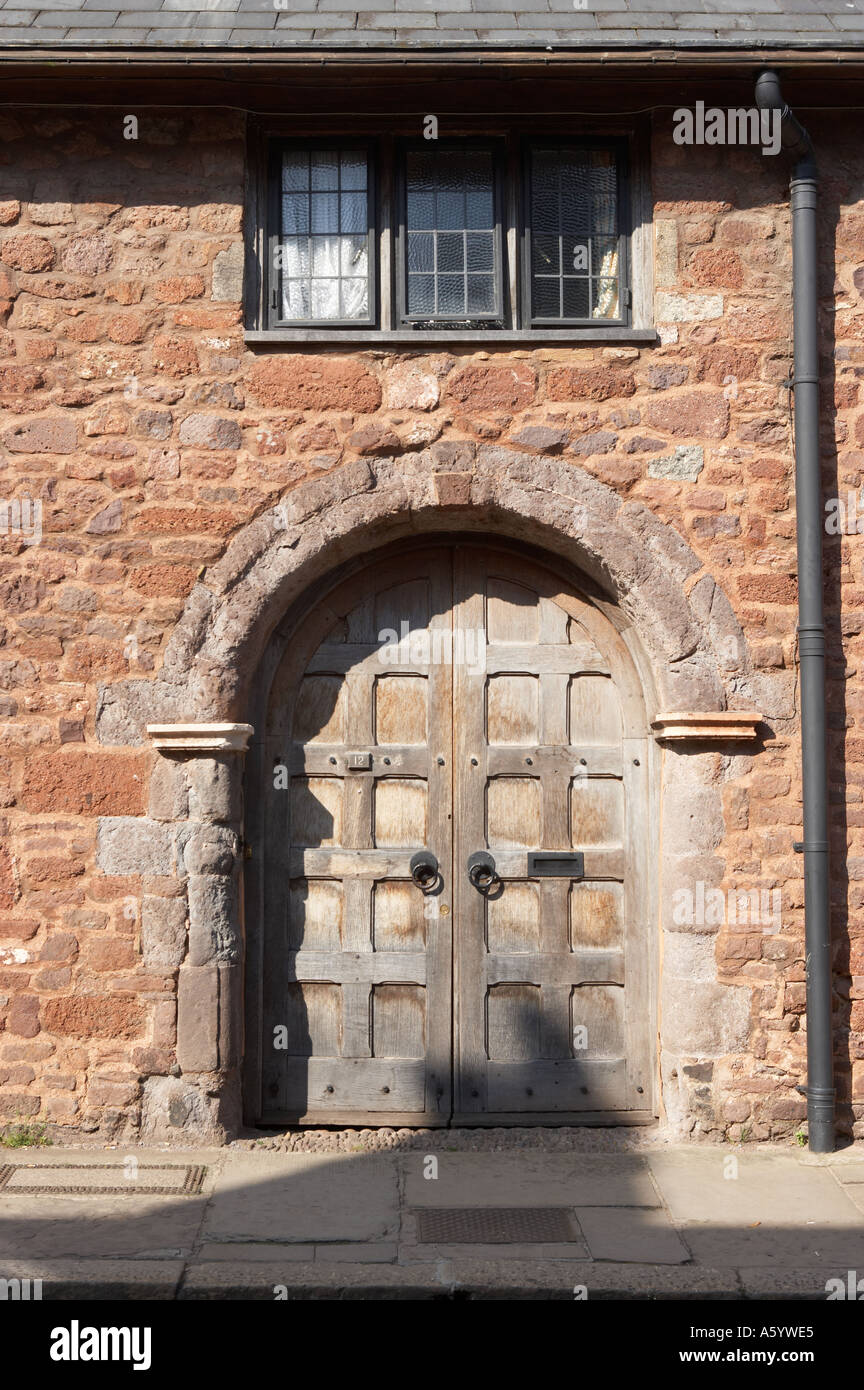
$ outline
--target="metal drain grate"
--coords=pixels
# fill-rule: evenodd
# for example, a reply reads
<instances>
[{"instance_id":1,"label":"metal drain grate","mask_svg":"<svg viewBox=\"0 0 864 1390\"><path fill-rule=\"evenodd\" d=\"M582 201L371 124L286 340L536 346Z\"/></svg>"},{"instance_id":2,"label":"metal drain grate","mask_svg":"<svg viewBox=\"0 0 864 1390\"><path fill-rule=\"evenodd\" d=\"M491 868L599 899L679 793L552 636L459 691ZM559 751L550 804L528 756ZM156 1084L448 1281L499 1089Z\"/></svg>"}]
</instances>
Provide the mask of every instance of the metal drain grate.
<instances>
[{"instance_id":1,"label":"metal drain grate","mask_svg":"<svg viewBox=\"0 0 864 1390\"><path fill-rule=\"evenodd\" d=\"M418 1229L418 1243L464 1244L567 1243L578 1241L580 1234L568 1208L477 1208L419 1209L415 1211Z\"/></svg>"},{"instance_id":2,"label":"metal drain grate","mask_svg":"<svg viewBox=\"0 0 864 1390\"><path fill-rule=\"evenodd\" d=\"M117 1163L69 1164L14 1164L0 1165L0 1192L32 1196L41 1195L163 1195L182 1196L200 1194L207 1171L206 1165L174 1164L137 1165L127 1176L127 1168ZM164 1177L162 1182L147 1181L147 1175ZM101 1175L94 1180L94 1173Z\"/></svg>"}]
</instances>

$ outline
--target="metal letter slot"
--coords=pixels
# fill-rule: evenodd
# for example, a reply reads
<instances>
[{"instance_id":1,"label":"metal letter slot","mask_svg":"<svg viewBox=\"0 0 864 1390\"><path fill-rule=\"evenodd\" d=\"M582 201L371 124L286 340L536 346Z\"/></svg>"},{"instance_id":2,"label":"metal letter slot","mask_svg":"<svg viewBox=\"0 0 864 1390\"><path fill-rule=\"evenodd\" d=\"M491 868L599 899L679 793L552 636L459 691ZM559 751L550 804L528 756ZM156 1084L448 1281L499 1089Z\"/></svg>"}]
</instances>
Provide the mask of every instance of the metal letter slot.
<instances>
[{"instance_id":1,"label":"metal letter slot","mask_svg":"<svg viewBox=\"0 0 864 1390\"><path fill-rule=\"evenodd\" d=\"M581 880L584 876L584 852L531 852L528 856L528 876L564 877Z\"/></svg>"}]
</instances>

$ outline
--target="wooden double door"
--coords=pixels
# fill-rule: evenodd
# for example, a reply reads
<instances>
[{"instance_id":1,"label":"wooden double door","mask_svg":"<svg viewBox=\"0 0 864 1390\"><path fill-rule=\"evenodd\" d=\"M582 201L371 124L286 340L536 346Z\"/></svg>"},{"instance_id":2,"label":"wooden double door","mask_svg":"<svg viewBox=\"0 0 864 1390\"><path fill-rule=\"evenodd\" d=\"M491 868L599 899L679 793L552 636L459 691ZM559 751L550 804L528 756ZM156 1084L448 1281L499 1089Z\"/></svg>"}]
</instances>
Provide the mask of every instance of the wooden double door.
<instances>
[{"instance_id":1,"label":"wooden double door","mask_svg":"<svg viewBox=\"0 0 864 1390\"><path fill-rule=\"evenodd\" d=\"M355 571L294 628L275 667L259 764L253 870L260 946L260 1120L265 1123L412 1125L550 1123L648 1118L652 1109L654 1042L649 864L649 747L638 683L625 643L607 616L552 571L515 551L466 542L413 548Z\"/></svg>"}]
</instances>

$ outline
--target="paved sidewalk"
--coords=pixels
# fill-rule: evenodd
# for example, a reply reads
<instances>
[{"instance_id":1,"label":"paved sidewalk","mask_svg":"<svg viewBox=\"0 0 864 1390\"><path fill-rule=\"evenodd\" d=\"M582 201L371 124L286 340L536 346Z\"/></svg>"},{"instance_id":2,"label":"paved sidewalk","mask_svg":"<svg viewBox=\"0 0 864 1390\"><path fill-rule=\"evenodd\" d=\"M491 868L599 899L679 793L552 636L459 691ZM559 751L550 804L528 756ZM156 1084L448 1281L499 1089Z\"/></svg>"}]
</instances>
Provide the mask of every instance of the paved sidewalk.
<instances>
[{"instance_id":1,"label":"paved sidewalk","mask_svg":"<svg viewBox=\"0 0 864 1390\"><path fill-rule=\"evenodd\" d=\"M825 1299L827 1279L864 1278L864 1146L822 1159L788 1148L668 1147L635 1154L435 1151L437 1166L420 1150L384 1153L292 1153L245 1150L0 1150L0 1279L43 1279L43 1299L499 1298L573 1300L583 1288L588 1298ZM89 1194L56 1190L85 1184Z\"/></svg>"}]
</instances>

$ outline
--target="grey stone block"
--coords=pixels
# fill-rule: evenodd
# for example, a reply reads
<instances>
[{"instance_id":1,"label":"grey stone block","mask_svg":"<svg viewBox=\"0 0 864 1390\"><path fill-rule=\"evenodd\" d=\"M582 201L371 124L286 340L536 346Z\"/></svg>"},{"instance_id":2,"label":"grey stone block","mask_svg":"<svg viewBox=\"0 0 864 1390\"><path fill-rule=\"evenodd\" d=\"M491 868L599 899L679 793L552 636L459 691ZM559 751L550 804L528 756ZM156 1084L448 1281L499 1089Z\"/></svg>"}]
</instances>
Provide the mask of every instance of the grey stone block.
<instances>
[{"instance_id":1,"label":"grey stone block","mask_svg":"<svg viewBox=\"0 0 864 1390\"><path fill-rule=\"evenodd\" d=\"M172 821L185 818L188 807L188 796L183 764L173 759L158 757L151 777L148 810L151 819L159 821Z\"/></svg>"},{"instance_id":2,"label":"grey stone block","mask_svg":"<svg viewBox=\"0 0 864 1390\"><path fill-rule=\"evenodd\" d=\"M238 241L229 248L218 253L214 258L213 267L211 299L216 302L241 302L243 295L244 251L243 243Z\"/></svg>"},{"instance_id":3,"label":"grey stone block","mask_svg":"<svg viewBox=\"0 0 864 1390\"><path fill-rule=\"evenodd\" d=\"M144 966L173 970L180 966L185 956L187 931L186 924L187 909L185 897L167 898L145 895L142 901L141 924L141 947Z\"/></svg>"},{"instance_id":4,"label":"grey stone block","mask_svg":"<svg viewBox=\"0 0 864 1390\"><path fill-rule=\"evenodd\" d=\"M174 866L173 832L164 824L139 817L100 817L97 838L97 864L102 872L109 875L171 875Z\"/></svg>"},{"instance_id":5,"label":"grey stone block","mask_svg":"<svg viewBox=\"0 0 864 1390\"><path fill-rule=\"evenodd\" d=\"M177 1060L183 1072L215 1072L219 1065L218 1034L219 982L218 968L214 965L195 966L189 965L180 969L178 979L178 1005Z\"/></svg>"},{"instance_id":6,"label":"grey stone block","mask_svg":"<svg viewBox=\"0 0 864 1390\"><path fill-rule=\"evenodd\" d=\"M652 459L648 468L648 476L655 478L666 478L690 481L696 481L704 466L704 451L702 446L693 445L691 446L677 446L673 454Z\"/></svg>"},{"instance_id":7,"label":"grey stone block","mask_svg":"<svg viewBox=\"0 0 864 1390\"><path fill-rule=\"evenodd\" d=\"M185 764L185 772L189 788L189 815L194 820L224 823L240 821L242 801L242 760L237 754L225 754L218 757L194 757Z\"/></svg>"},{"instance_id":8,"label":"grey stone block","mask_svg":"<svg viewBox=\"0 0 864 1390\"><path fill-rule=\"evenodd\" d=\"M215 960L232 961L239 957L239 907L236 881L230 877L213 875L197 876L190 877L188 884L189 946L189 963L200 967Z\"/></svg>"}]
</instances>

